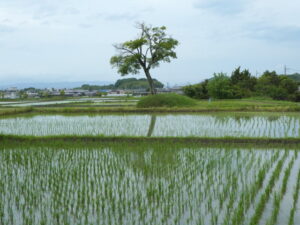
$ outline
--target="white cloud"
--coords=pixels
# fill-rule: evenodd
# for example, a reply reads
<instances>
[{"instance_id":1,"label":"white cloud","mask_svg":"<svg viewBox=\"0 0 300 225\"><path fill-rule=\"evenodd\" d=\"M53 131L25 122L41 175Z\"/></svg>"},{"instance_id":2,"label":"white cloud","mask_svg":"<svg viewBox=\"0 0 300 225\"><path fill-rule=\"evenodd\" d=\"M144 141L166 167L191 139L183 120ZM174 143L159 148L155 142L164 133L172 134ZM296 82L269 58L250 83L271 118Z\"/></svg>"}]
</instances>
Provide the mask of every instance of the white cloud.
<instances>
[{"instance_id":1,"label":"white cloud","mask_svg":"<svg viewBox=\"0 0 300 225\"><path fill-rule=\"evenodd\" d=\"M164 64L153 72L155 77L166 82L194 82L208 77L214 72L222 71L229 72L237 66L241 65L253 71L262 71L266 69L276 69L277 65L287 64L295 68L300 68L300 64L297 59L300 55L300 2L296 0L288 0L284 2L280 0L189 0L184 1L164 0L113 0L106 2L95 0L1 0L0 5L0 44L1 48L0 57L2 64L0 68L0 81L12 79L14 74L24 79L61 80L88 78L92 80L113 80L119 77L109 64L109 58L115 53L112 44L134 38L137 31L134 26L136 21L143 21L155 25L167 25L169 33L180 41L178 49L178 59L170 64Z\"/></svg>"}]
</instances>

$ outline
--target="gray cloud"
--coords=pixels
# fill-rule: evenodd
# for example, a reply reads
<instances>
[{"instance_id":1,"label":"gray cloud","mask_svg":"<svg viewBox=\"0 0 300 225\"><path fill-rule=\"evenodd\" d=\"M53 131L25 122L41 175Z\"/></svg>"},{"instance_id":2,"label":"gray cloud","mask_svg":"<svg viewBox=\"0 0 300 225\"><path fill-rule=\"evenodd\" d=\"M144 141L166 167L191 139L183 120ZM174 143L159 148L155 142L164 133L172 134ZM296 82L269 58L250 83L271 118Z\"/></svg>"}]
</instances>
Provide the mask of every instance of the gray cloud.
<instances>
[{"instance_id":1,"label":"gray cloud","mask_svg":"<svg viewBox=\"0 0 300 225\"><path fill-rule=\"evenodd\" d=\"M15 31L16 29L16 28L9 26L0 24L0 33L10 33Z\"/></svg>"},{"instance_id":2,"label":"gray cloud","mask_svg":"<svg viewBox=\"0 0 300 225\"><path fill-rule=\"evenodd\" d=\"M139 16L140 15L129 13L122 13L120 14L114 14L106 15L105 18L106 20L115 21L119 21L123 20L132 21L138 18Z\"/></svg>"},{"instance_id":3,"label":"gray cloud","mask_svg":"<svg viewBox=\"0 0 300 225\"><path fill-rule=\"evenodd\" d=\"M166 82L198 82L202 79L207 78L214 72L220 71L231 72L234 67L241 65L253 71L259 70L274 69L276 65L284 63L293 68L300 67L299 61L300 53L300 27L299 18L300 2L292 0L287 4L279 0L190 0L182 1L166 0L132 0L128 1L120 0L103 1L95 0L84 1L80 0L0 0L0 59L2 63L0 69L0 80L12 80L14 76L8 76L4 79L5 74L31 74L29 78L40 78L46 81L56 79L67 80L68 76L57 76L53 79L49 76L40 76L36 74L68 74L76 79L81 79L83 73L86 80L114 80L119 78L116 70L112 70L108 59L115 53L112 44L128 40L133 37L138 31L134 29L135 21L143 21L154 26L166 25L170 34L180 41L181 45L176 50L179 57L170 64L163 65L153 72L156 78Z\"/></svg>"},{"instance_id":4,"label":"gray cloud","mask_svg":"<svg viewBox=\"0 0 300 225\"><path fill-rule=\"evenodd\" d=\"M64 14L69 15L76 15L80 14L80 10L76 8L72 7L70 7L64 10Z\"/></svg>"},{"instance_id":5,"label":"gray cloud","mask_svg":"<svg viewBox=\"0 0 300 225\"><path fill-rule=\"evenodd\" d=\"M59 8L55 6L51 5L42 5L38 7L34 14L33 18L39 20L44 19L50 17L52 17L58 14L59 12Z\"/></svg>"},{"instance_id":6,"label":"gray cloud","mask_svg":"<svg viewBox=\"0 0 300 225\"><path fill-rule=\"evenodd\" d=\"M121 20L129 21L133 21L137 19L141 15L137 14L134 14L129 12L117 13L105 13L99 12L101 13L97 13L91 16L86 17L89 19L104 19L108 21L123 21Z\"/></svg>"},{"instance_id":7,"label":"gray cloud","mask_svg":"<svg viewBox=\"0 0 300 225\"><path fill-rule=\"evenodd\" d=\"M249 26L248 32L246 32L245 36L246 36L258 39L276 42L289 42L300 41L300 27L284 26L280 27L276 26L271 26L258 24L254 24L256 25Z\"/></svg>"},{"instance_id":8,"label":"gray cloud","mask_svg":"<svg viewBox=\"0 0 300 225\"><path fill-rule=\"evenodd\" d=\"M239 13L243 11L245 1L243 0L205 0L203 1L199 1L194 4L194 7L199 9L203 9L212 11L216 13L225 15L230 14L230 15Z\"/></svg>"},{"instance_id":9,"label":"gray cloud","mask_svg":"<svg viewBox=\"0 0 300 225\"><path fill-rule=\"evenodd\" d=\"M93 26L93 24L83 23L85 24L79 24L78 26L81 28L85 28L86 29L94 27Z\"/></svg>"}]
</instances>

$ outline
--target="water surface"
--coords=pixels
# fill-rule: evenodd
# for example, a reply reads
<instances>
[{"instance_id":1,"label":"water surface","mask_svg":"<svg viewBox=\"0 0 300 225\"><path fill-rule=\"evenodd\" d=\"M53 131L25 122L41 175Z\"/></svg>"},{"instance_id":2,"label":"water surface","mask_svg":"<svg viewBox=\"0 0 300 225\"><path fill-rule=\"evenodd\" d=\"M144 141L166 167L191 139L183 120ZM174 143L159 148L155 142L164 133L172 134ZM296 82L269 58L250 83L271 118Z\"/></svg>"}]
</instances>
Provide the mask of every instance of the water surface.
<instances>
[{"instance_id":1,"label":"water surface","mask_svg":"<svg viewBox=\"0 0 300 225\"><path fill-rule=\"evenodd\" d=\"M178 114L156 115L148 115L144 114L134 115L75 115L71 116L61 115L36 115L28 117L0 118L0 134L7 134L41 136L54 135L87 135L126 136L147 136L160 137L164 136L177 137L185 137L189 136L200 137L224 137L228 136L235 137L266 137L271 138L300 137L300 116L296 114L252 114L243 113L237 114L233 113L217 114Z\"/></svg>"}]
</instances>

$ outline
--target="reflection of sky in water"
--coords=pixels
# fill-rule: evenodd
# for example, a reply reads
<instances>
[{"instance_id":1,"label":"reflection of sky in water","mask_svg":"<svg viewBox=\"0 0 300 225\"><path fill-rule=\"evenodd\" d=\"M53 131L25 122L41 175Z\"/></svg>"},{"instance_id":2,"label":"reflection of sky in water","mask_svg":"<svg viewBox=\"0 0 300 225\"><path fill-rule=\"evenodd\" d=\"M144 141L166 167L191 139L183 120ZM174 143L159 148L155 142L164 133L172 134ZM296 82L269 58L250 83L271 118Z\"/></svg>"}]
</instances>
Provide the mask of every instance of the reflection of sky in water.
<instances>
[{"instance_id":1,"label":"reflection of sky in water","mask_svg":"<svg viewBox=\"0 0 300 225\"><path fill-rule=\"evenodd\" d=\"M289 182L286 191L286 196L293 196L295 186L290 184L296 182L300 164L300 156L296 151L283 149L241 149L216 147L212 148L200 147L187 147L182 148L175 145L149 145L143 144L132 147L121 144L108 147L88 148L77 148L76 144L71 149L59 147L55 148L47 147L19 147L12 149L7 148L0 152L0 174L10 174L2 176L0 197L2 217L0 217L1 224L21 224L25 221L30 221L30 225L50 224L73 224L153 224L157 225L174 224L196 225L201 224L211 224L211 217L218 218L219 225L234 220L231 212L235 212L236 206L242 206L245 210L241 211L246 221L252 217L251 209L257 209L259 201L247 201L241 200L245 193L254 194L255 199L261 199L269 179L279 161L282 160L284 167L280 168L283 174L288 164L292 162L292 171L288 178ZM282 224L287 224L288 218L292 205L289 198L282 198L279 218L283 215L285 219ZM282 187L283 179L275 179L275 183ZM261 188L257 183L260 177L265 181ZM230 205L230 199L234 199L236 203ZM262 213L268 212L267 207Z\"/></svg>"},{"instance_id":2,"label":"reflection of sky in water","mask_svg":"<svg viewBox=\"0 0 300 225\"><path fill-rule=\"evenodd\" d=\"M48 101L30 102L0 102L1 105L4 105L14 107L36 106L49 105L59 104L78 103L90 103L88 102L95 103L116 102L136 102L139 100L129 100L110 98L105 98L101 99L97 98L85 98L87 99L82 98L80 99L65 100L57 101Z\"/></svg>"},{"instance_id":3,"label":"reflection of sky in water","mask_svg":"<svg viewBox=\"0 0 300 225\"><path fill-rule=\"evenodd\" d=\"M70 135L90 135L129 136L187 136L210 137L223 137L227 136L244 137L299 137L300 121L300 116L242 116L203 115L160 115L156 116L144 115L107 115L85 116L71 116L51 115L27 117L6 118L0 119L0 133L5 134L32 135L40 136L69 134Z\"/></svg>"}]
</instances>

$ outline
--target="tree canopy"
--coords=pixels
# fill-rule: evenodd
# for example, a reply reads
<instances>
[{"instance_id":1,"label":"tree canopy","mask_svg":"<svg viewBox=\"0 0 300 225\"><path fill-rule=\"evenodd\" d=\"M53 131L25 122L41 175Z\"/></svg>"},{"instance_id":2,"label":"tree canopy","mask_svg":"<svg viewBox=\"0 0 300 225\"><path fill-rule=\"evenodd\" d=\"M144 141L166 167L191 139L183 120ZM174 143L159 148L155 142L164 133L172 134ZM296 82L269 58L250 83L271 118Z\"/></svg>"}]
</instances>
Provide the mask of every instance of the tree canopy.
<instances>
[{"instance_id":1,"label":"tree canopy","mask_svg":"<svg viewBox=\"0 0 300 225\"><path fill-rule=\"evenodd\" d=\"M276 100L285 100L300 101L300 93L298 89L299 84L293 79L286 75L279 75L274 71L265 71L261 76L257 78L251 75L251 73L247 70L241 71L240 67L239 67L233 71L230 77L223 73L214 74L214 77L210 79L197 84L184 87L184 92L187 96L200 99L206 99L210 97L220 99L240 98L260 96L266 97L270 97Z\"/></svg>"},{"instance_id":2,"label":"tree canopy","mask_svg":"<svg viewBox=\"0 0 300 225\"><path fill-rule=\"evenodd\" d=\"M123 89L127 90L142 89L149 89L148 81L144 78L139 79L133 78L129 78L125 79L120 79L115 82L115 84L103 85L91 85L85 84L78 88L76 89L82 89L91 91L94 90L98 91L101 90L108 89L112 90ZM161 82L155 79L153 79L154 87L157 88L163 88L164 86Z\"/></svg>"},{"instance_id":3,"label":"tree canopy","mask_svg":"<svg viewBox=\"0 0 300 225\"><path fill-rule=\"evenodd\" d=\"M118 44L113 45L119 54L111 57L110 62L113 67L117 68L119 73L123 76L130 74L136 74L143 70L148 81L151 94L155 94L155 90L152 77L151 78L150 70L159 66L161 62L171 62L171 59L177 58L176 52L174 51L177 45L178 45L178 41L167 35L165 26L155 27L149 26L143 23L139 23L137 27L140 31L138 38Z\"/></svg>"}]
</instances>

